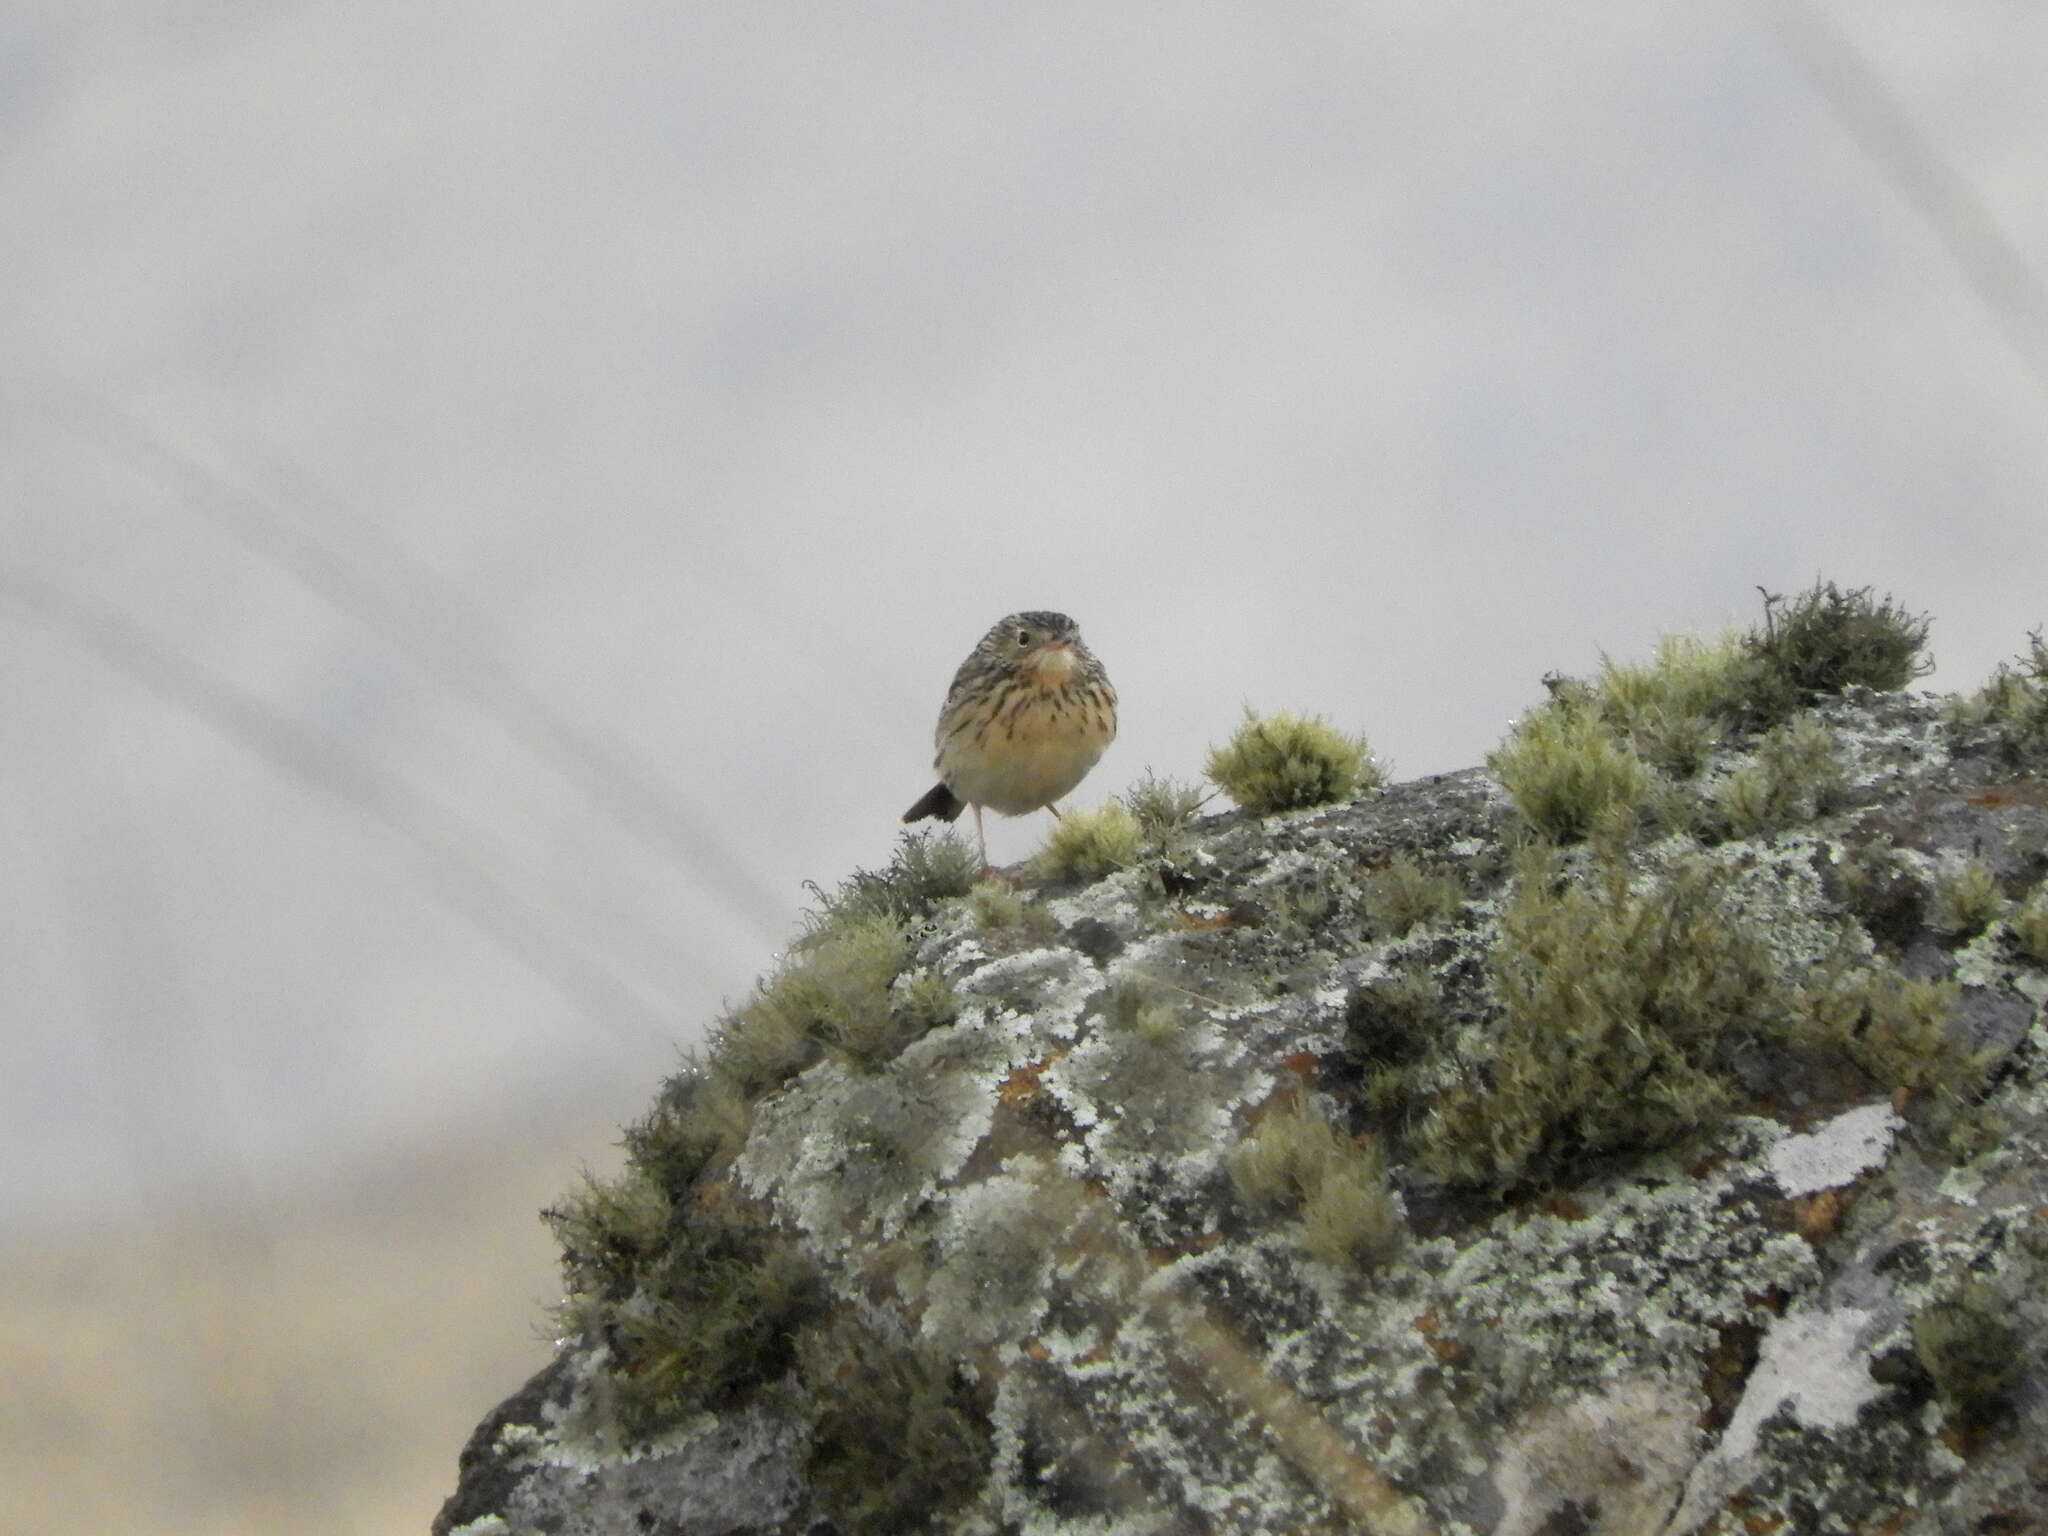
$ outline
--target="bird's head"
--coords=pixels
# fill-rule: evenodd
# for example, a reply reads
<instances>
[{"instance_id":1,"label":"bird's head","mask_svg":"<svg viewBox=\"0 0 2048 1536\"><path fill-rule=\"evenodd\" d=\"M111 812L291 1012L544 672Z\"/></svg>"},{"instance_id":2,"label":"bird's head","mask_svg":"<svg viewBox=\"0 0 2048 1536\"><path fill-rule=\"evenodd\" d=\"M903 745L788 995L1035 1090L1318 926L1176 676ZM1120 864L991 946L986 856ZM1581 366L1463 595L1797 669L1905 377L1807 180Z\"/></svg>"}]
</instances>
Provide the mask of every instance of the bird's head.
<instances>
[{"instance_id":1,"label":"bird's head","mask_svg":"<svg viewBox=\"0 0 2048 1536\"><path fill-rule=\"evenodd\" d=\"M1026 611L1007 616L989 631L978 649L1012 671L1025 673L1047 683L1058 683L1083 666L1086 653L1076 623L1064 614L1047 611Z\"/></svg>"}]
</instances>

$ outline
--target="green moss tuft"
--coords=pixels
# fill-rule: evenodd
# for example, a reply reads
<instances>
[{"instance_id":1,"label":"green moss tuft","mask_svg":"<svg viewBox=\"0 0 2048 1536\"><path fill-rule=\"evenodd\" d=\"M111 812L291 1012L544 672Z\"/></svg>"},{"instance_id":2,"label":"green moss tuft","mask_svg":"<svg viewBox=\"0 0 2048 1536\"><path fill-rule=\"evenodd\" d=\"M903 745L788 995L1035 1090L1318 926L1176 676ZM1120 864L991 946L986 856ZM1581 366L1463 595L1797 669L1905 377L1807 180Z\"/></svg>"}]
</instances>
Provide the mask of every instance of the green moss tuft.
<instances>
[{"instance_id":1,"label":"green moss tuft","mask_svg":"<svg viewBox=\"0 0 2048 1536\"><path fill-rule=\"evenodd\" d=\"M852 1316L807 1331L798 1348L803 1410L810 1432L804 1480L823 1511L845 1531L908 1532L931 1530L975 1493L987 1476L992 1440L989 1423L956 1373L910 1343L887 1339Z\"/></svg>"},{"instance_id":2,"label":"green moss tuft","mask_svg":"<svg viewBox=\"0 0 2048 1536\"><path fill-rule=\"evenodd\" d=\"M1979 934L2005 910L2006 900L1995 876L1981 860L1971 858L1941 873L1935 881L1929 921L1934 930L1964 941Z\"/></svg>"},{"instance_id":3,"label":"green moss tuft","mask_svg":"<svg viewBox=\"0 0 2048 1536\"><path fill-rule=\"evenodd\" d=\"M869 1071L887 1062L925 1030L951 1016L939 987L920 981L900 990L891 987L909 959L909 937L901 922L878 911L855 916L842 913L817 926L798 943L783 968L756 986L754 993L719 1022L709 1046L709 1073L749 1100L769 1092L828 1053Z\"/></svg>"},{"instance_id":4,"label":"green moss tuft","mask_svg":"<svg viewBox=\"0 0 2048 1536\"><path fill-rule=\"evenodd\" d=\"M959 1015L959 998L951 983L940 972L921 970L897 980L891 1013L909 1037L913 1039L953 1022Z\"/></svg>"},{"instance_id":5,"label":"green moss tuft","mask_svg":"<svg viewBox=\"0 0 2048 1536\"><path fill-rule=\"evenodd\" d=\"M1735 837L1759 837L1805 823L1836 807L1847 785L1847 775L1835 751L1832 733L1810 715L1802 714L1768 732L1758 744L1754 759L1720 782L1713 794L1715 828Z\"/></svg>"},{"instance_id":6,"label":"green moss tuft","mask_svg":"<svg viewBox=\"0 0 2048 1536\"><path fill-rule=\"evenodd\" d=\"M1802 995L1805 1041L1839 1052L1880 1086L1932 1094L1949 1110L1955 1109L1982 1080L1985 1060L1961 1046L1947 1027L1960 995L1956 982L1908 978L1886 967L1839 970L1823 976Z\"/></svg>"},{"instance_id":7,"label":"green moss tuft","mask_svg":"<svg viewBox=\"0 0 2048 1536\"><path fill-rule=\"evenodd\" d=\"M1532 859L1519 874L1488 969L1502 1009L1492 1058L1439 1096L1420 1130L1418 1154L1425 1169L1445 1181L1509 1186L1597 1155L1665 1146L1717 1120L1730 1102L1730 1091L1713 1067L1724 1038L1771 1027L1787 1011L1776 966L1767 947L1728 904L1725 875L1705 863L1681 865L1639 890L1619 867L1605 869L1591 885L1559 883L1554 867Z\"/></svg>"},{"instance_id":8,"label":"green moss tuft","mask_svg":"<svg viewBox=\"0 0 2048 1536\"><path fill-rule=\"evenodd\" d=\"M1834 873L1840 899L1862 924L1879 948L1896 955L1919 934L1925 920L1928 895L1916 867L1889 841L1877 840L1848 847Z\"/></svg>"},{"instance_id":9,"label":"green moss tuft","mask_svg":"<svg viewBox=\"0 0 2048 1536\"><path fill-rule=\"evenodd\" d=\"M1188 826L1210 798L1200 788L1155 776L1148 769L1144 776L1120 797L1135 818L1147 843L1163 845Z\"/></svg>"},{"instance_id":10,"label":"green moss tuft","mask_svg":"<svg viewBox=\"0 0 2048 1536\"><path fill-rule=\"evenodd\" d=\"M1697 773L1746 708L1757 666L1740 636L1730 634L1711 641L1681 635L1662 636L1649 665L1622 665L1603 658L1602 669L1589 694L1599 717L1629 742L1644 761L1681 779Z\"/></svg>"},{"instance_id":11,"label":"green moss tuft","mask_svg":"<svg viewBox=\"0 0 2048 1536\"><path fill-rule=\"evenodd\" d=\"M1955 725L1991 727L1995 730L2005 755L2016 764L2030 764L2048 756L2048 640L2040 630L2031 633L2027 652L2011 663L2002 663L1979 693L1953 701L1950 714Z\"/></svg>"},{"instance_id":12,"label":"green moss tuft","mask_svg":"<svg viewBox=\"0 0 2048 1536\"><path fill-rule=\"evenodd\" d=\"M1004 881L991 879L978 883L968 895L968 905L975 922L985 933L1003 936L1012 942L1037 943L1047 941L1059 932L1058 924L1041 904L1028 899Z\"/></svg>"},{"instance_id":13,"label":"green moss tuft","mask_svg":"<svg viewBox=\"0 0 2048 1536\"><path fill-rule=\"evenodd\" d=\"M1651 774L1632 748L1618 740L1610 728L1589 711L1562 700L1526 715L1504 745L1488 757L1488 766L1509 794L1527 824L1541 836L1560 843L1581 840L1632 816L1650 788Z\"/></svg>"},{"instance_id":14,"label":"green moss tuft","mask_svg":"<svg viewBox=\"0 0 2048 1536\"><path fill-rule=\"evenodd\" d=\"M1152 1044L1163 1043L1181 1032L1185 1013L1184 1005L1165 988L1146 977L1126 976L1112 983L1101 996L1098 1006L1104 1025L1111 1030L1134 1035Z\"/></svg>"},{"instance_id":15,"label":"green moss tuft","mask_svg":"<svg viewBox=\"0 0 2048 1536\"><path fill-rule=\"evenodd\" d=\"M1095 808L1067 810L1055 823L1047 842L1034 859L1034 870L1045 878L1055 880L1095 880L1137 862L1145 840L1138 820L1124 804L1112 799Z\"/></svg>"},{"instance_id":16,"label":"green moss tuft","mask_svg":"<svg viewBox=\"0 0 2048 1536\"><path fill-rule=\"evenodd\" d=\"M569 1296L617 1299L631 1292L641 1270L660 1257L675 1203L658 1180L644 1170L630 1166L617 1180L601 1181L585 1170L580 1186L541 1213L560 1247Z\"/></svg>"},{"instance_id":17,"label":"green moss tuft","mask_svg":"<svg viewBox=\"0 0 2048 1536\"><path fill-rule=\"evenodd\" d=\"M1989 1282L1974 1276L1966 1279L1953 1295L1922 1308L1914 1318L1912 1332L1915 1353L1954 1419L1967 1429L1982 1428L2003 1416L2010 1408L2012 1396L2023 1375L2028 1350L2009 1318L2012 1308Z\"/></svg>"},{"instance_id":18,"label":"green moss tuft","mask_svg":"<svg viewBox=\"0 0 2048 1536\"><path fill-rule=\"evenodd\" d=\"M1303 1193L1300 1208L1304 1245L1313 1256L1331 1265L1370 1268L1384 1264L1399 1253L1407 1234L1389 1184L1380 1142L1375 1138L1343 1145L1339 1160L1325 1168L1314 1186Z\"/></svg>"},{"instance_id":19,"label":"green moss tuft","mask_svg":"<svg viewBox=\"0 0 2048 1536\"><path fill-rule=\"evenodd\" d=\"M1364 903L1367 914L1377 931L1389 937L1402 937L1418 926L1444 922L1459 910L1464 895L1456 879L1440 870L1429 869L1411 857L1402 854L1365 880Z\"/></svg>"},{"instance_id":20,"label":"green moss tuft","mask_svg":"<svg viewBox=\"0 0 2048 1536\"><path fill-rule=\"evenodd\" d=\"M1929 631L1929 619L1908 613L1888 596L1876 600L1868 587L1845 590L1829 580L1791 598L1764 593L1764 626L1749 633L1745 644L1758 665L1751 706L1762 724L1784 719L1812 700L1860 685L1885 692L1903 688L1932 668L1923 654Z\"/></svg>"},{"instance_id":21,"label":"green moss tuft","mask_svg":"<svg viewBox=\"0 0 2048 1536\"><path fill-rule=\"evenodd\" d=\"M672 1200L682 1200L706 1167L717 1159L735 1154L744 1141L750 1121L749 1105L729 1082L694 1067L672 1076L663 1086L650 1113L626 1129L621 1140L632 1165L647 1175Z\"/></svg>"},{"instance_id":22,"label":"green moss tuft","mask_svg":"<svg viewBox=\"0 0 2048 1536\"><path fill-rule=\"evenodd\" d=\"M2048 965L2048 890L2037 890L2011 916L2011 929L2015 940L2024 954L2037 964Z\"/></svg>"},{"instance_id":23,"label":"green moss tuft","mask_svg":"<svg viewBox=\"0 0 2048 1536\"><path fill-rule=\"evenodd\" d=\"M1345 1015L1345 1051L1362 1072L1364 1100L1375 1109L1393 1109L1411 1097L1410 1077L1415 1066L1424 1059L1445 1025L1441 995L1435 982L1424 970L1405 970L1362 986L1349 999Z\"/></svg>"},{"instance_id":24,"label":"green moss tuft","mask_svg":"<svg viewBox=\"0 0 2048 1536\"><path fill-rule=\"evenodd\" d=\"M980 876L981 862L974 845L951 828L942 832L908 831L902 833L890 864L878 871L858 870L828 896L813 884L809 888L819 904L809 921L813 934L841 923L856 923L882 916L909 927L925 921L941 902L966 895Z\"/></svg>"},{"instance_id":25,"label":"green moss tuft","mask_svg":"<svg viewBox=\"0 0 2048 1536\"><path fill-rule=\"evenodd\" d=\"M1229 1167L1239 1192L1255 1206L1295 1211L1301 1219L1303 1244L1317 1257L1334 1265L1371 1267L1385 1262L1399 1250L1406 1233L1388 1181L1381 1148L1376 1140L1353 1141L1297 1099L1266 1111L1251 1134L1234 1151Z\"/></svg>"},{"instance_id":26,"label":"green moss tuft","mask_svg":"<svg viewBox=\"0 0 2048 1536\"><path fill-rule=\"evenodd\" d=\"M585 1187L545 1214L562 1246L566 1285L565 1321L602 1339L611 1353L609 1380L613 1413L628 1441L645 1441L706 1409L729 1406L784 1375L793 1361L792 1336L822 1305L824 1290L813 1269L791 1243L728 1199L672 1201L646 1173L631 1168L615 1185L586 1180Z\"/></svg>"},{"instance_id":27,"label":"green moss tuft","mask_svg":"<svg viewBox=\"0 0 2048 1536\"><path fill-rule=\"evenodd\" d=\"M1384 773L1374 761L1364 737L1343 734L1320 718L1281 713L1262 717L1247 709L1245 720L1227 744L1210 751L1205 773L1245 810L1257 816L1296 810L1347 800L1384 782Z\"/></svg>"}]
</instances>

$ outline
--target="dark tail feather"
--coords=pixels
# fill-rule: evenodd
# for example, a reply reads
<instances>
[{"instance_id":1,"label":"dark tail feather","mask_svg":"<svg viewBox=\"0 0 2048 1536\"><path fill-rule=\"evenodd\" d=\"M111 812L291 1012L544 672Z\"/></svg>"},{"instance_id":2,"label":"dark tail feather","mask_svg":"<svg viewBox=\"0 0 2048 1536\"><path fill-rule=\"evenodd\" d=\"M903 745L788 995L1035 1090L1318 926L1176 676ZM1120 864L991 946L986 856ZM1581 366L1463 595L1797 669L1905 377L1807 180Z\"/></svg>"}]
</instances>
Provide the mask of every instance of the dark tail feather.
<instances>
[{"instance_id":1,"label":"dark tail feather","mask_svg":"<svg viewBox=\"0 0 2048 1536\"><path fill-rule=\"evenodd\" d=\"M941 781L924 795L903 815L902 820L907 823L930 817L952 823L960 814L966 805Z\"/></svg>"}]
</instances>

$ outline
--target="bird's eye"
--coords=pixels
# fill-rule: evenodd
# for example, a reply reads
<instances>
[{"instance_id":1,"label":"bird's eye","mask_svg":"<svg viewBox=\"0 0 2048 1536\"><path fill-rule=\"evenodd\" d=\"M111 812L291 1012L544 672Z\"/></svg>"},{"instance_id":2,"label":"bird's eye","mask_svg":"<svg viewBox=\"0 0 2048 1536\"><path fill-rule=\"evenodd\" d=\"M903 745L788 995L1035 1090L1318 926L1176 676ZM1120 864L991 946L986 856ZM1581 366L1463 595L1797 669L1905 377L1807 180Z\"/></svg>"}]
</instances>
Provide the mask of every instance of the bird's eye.
<instances>
[{"instance_id":1,"label":"bird's eye","mask_svg":"<svg viewBox=\"0 0 2048 1536\"><path fill-rule=\"evenodd\" d=\"M1016 642L1020 648L1028 648L1034 640L1033 633L1027 629L1019 629L1016 633Z\"/></svg>"}]
</instances>

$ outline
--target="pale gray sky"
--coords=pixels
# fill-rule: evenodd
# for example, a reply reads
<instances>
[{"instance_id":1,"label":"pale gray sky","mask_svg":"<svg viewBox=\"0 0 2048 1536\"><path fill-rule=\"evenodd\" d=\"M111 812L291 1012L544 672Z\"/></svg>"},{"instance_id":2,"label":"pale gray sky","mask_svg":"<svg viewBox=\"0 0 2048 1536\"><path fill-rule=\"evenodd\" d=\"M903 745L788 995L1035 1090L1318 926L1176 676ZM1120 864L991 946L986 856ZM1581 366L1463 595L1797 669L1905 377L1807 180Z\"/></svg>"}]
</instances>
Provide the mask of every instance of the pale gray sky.
<instances>
[{"instance_id":1,"label":"pale gray sky","mask_svg":"<svg viewBox=\"0 0 2048 1536\"><path fill-rule=\"evenodd\" d=\"M1860 143L1754 4L943 5L15 3L0 18L0 978L9 1065L0 1097L0 1211L49 1214L289 1177L512 1104L531 1117L637 1113L675 1050L771 959L803 892L888 857L900 810L928 785L930 721L960 655L1004 611L1053 606L1075 614L1124 694L1123 734L1082 797L1115 791L1146 767L1189 778L1244 705L1312 709L1366 732L1403 777L1476 762L1551 671L1754 616L1756 584L1874 583L1934 615L1939 686L1969 686L2048 618L2048 394L1889 169ZM2002 240L2048 271L2048 11L2015 0L1821 7ZM695 828L677 843L546 736L561 721L662 788ZM998 858L1036 846L1037 822L997 825Z\"/></svg>"}]
</instances>

